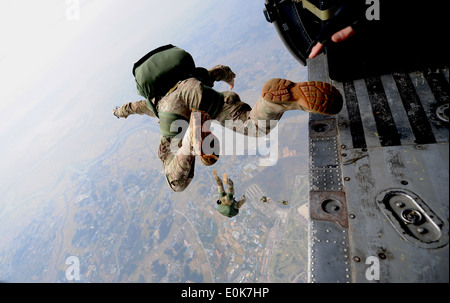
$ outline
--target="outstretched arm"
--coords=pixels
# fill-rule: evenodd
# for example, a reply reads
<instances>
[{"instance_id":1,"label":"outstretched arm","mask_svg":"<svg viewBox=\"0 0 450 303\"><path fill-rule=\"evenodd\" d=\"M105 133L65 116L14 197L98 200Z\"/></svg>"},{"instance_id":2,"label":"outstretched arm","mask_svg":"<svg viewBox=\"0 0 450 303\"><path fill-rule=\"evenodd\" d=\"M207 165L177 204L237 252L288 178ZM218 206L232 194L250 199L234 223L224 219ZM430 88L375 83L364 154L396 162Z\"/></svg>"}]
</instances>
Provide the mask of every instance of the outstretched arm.
<instances>
[{"instance_id":1,"label":"outstretched arm","mask_svg":"<svg viewBox=\"0 0 450 303\"><path fill-rule=\"evenodd\" d=\"M129 115L134 114L138 114L142 115L144 114L152 117L156 117L153 113L148 107L146 103L146 100L141 100L139 101L126 103L120 107L117 107L113 109L113 113L116 117L121 118L127 118Z\"/></svg>"},{"instance_id":2,"label":"outstretched arm","mask_svg":"<svg viewBox=\"0 0 450 303\"><path fill-rule=\"evenodd\" d=\"M242 206L243 205L246 203L246 199L245 195L242 195L241 200L236 203L236 207L234 208L240 209Z\"/></svg>"}]
</instances>

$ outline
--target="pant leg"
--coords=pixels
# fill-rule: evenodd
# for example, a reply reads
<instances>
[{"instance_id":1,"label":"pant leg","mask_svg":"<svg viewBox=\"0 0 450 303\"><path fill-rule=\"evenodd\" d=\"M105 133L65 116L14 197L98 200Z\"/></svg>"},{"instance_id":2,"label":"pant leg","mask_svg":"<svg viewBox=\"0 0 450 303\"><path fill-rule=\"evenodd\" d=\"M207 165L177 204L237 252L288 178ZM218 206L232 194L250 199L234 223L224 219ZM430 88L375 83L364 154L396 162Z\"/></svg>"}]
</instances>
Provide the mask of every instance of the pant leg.
<instances>
[{"instance_id":1,"label":"pant leg","mask_svg":"<svg viewBox=\"0 0 450 303\"><path fill-rule=\"evenodd\" d=\"M147 115L154 117L156 116L153 113L148 107L146 103L146 100L141 100L141 101L125 103L125 104L118 108L116 112L115 112L118 117L126 118L130 115L132 114Z\"/></svg>"},{"instance_id":2,"label":"pant leg","mask_svg":"<svg viewBox=\"0 0 450 303\"><path fill-rule=\"evenodd\" d=\"M195 156L188 153L184 153L181 148L175 153L172 152L170 147L172 139L161 136L161 142L159 148L158 155L159 159L163 162L164 173L168 182L169 186L173 191L178 192L184 191L188 186L192 180L194 176Z\"/></svg>"},{"instance_id":3,"label":"pant leg","mask_svg":"<svg viewBox=\"0 0 450 303\"><path fill-rule=\"evenodd\" d=\"M222 110L218 115L216 119L221 125L239 133L253 137L266 136L277 124L286 110L287 110L285 106L271 103L260 97L254 107L252 108L246 103L241 101L240 96L231 91L221 92L224 96L224 105Z\"/></svg>"},{"instance_id":4,"label":"pant leg","mask_svg":"<svg viewBox=\"0 0 450 303\"><path fill-rule=\"evenodd\" d=\"M215 120L219 121L221 125L229 128L239 133L255 137L262 136L266 136L272 129L276 127L278 121L286 110L285 106L269 102L260 97L255 105L252 109L248 104L241 101L239 96L232 91L218 92L209 87L204 86L201 82L193 78L179 82L177 89L172 93L159 101L158 107L160 111L175 112L189 117L191 109L199 110L207 112Z\"/></svg>"},{"instance_id":5,"label":"pant leg","mask_svg":"<svg viewBox=\"0 0 450 303\"><path fill-rule=\"evenodd\" d=\"M228 178L228 183L227 181L228 186L227 195L232 198L234 195L234 184L232 180Z\"/></svg>"},{"instance_id":6,"label":"pant leg","mask_svg":"<svg viewBox=\"0 0 450 303\"><path fill-rule=\"evenodd\" d=\"M198 80L194 78L190 78L180 82L175 92L175 98L176 98L182 101L186 107L192 110L196 110L203 111L209 114L210 117L215 118L222 108L224 103L224 99L222 94L209 87L204 85Z\"/></svg>"}]
</instances>

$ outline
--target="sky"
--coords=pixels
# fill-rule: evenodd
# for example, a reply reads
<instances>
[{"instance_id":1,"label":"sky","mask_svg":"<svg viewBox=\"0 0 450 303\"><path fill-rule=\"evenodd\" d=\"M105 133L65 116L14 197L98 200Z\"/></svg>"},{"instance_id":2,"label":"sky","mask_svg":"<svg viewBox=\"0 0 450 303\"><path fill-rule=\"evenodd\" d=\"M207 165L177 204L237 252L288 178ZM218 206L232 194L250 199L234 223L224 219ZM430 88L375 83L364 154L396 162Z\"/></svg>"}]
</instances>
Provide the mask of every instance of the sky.
<instances>
[{"instance_id":1,"label":"sky","mask_svg":"<svg viewBox=\"0 0 450 303\"><path fill-rule=\"evenodd\" d=\"M14 238L41 214L47 205L51 205L56 195L71 189L72 184L82 184L82 178L102 155L118 143L123 145L127 138L120 138L121 134L131 135L135 127L148 128L157 134L148 137L159 138L157 121L146 117L135 116L118 120L112 114L112 107L143 99L137 92L132 70L133 64L152 49L170 43L190 51L198 66L210 68L217 64L229 65L237 75L234 89L244 101L253 106L260 94L261 85L269 78L286 77L293 80L305 80L306 71L288 52L277 35L273 25L266 22L263 14L264 0L163 0L38 0L1 0L0 5L0 117L0 247L8 248L7 243L14 245ZM229 89L223 82L213 87L218 90ZM154 142L154 158L160 142ZM34 237L32 229L23 233ZM302 112L304 118L308 118L308 113ZM298 126L305 133L306 127Z\"/></svg>"},{"instance_id":2,"label":"sky","mask_svg":"<svg viewBox=\"0 0 450 303\"><path fill-rule=\"evenodd\" d=\"M27 109L31 109L40 101L40 97L62 86L66 89L77 91L83 84L83 75L89 75L107 67L113 61L129 51L130 45L136 45L145 30L146 37L151 37L154 45L162 44L165 37L177 30L171 18L160 12L169 11L173 18L178 19L193 9L201 1L154 1L134 0L132 5L123 1L99 0L52 0L30 1L21 0L17 1L1 1L0 6L0 37L2 37L2 46L0 50L0 79L4 85L0 93L0 110L11 113L3 121L3 126L7 128L25 114L26 110L13 110L16 106L17 100L29 90L34 88L34 102L27 99ZM74 75L77 81L66 88L65 83L73 80ZM142 49L137 49L136 54L142 54ZM158 11L150 9L155 5L158 7ZM128 66L130 62L124 62L122 66ZM141 8L150 8L146 12ZM142 23L141 18L148 20ZM116 37L111 39L112 33ZM36 87L40 83L47 83Z\"/></svg>"},{"instance_id":3,"label":"sky","mask_svg":"<svg viewBox=\"0 0 450 303\"><path fill-rule=\"evenodd\" d=\"M286 77L282 75L271 74L271 70L283 70L280 66L283 60L275 57L265 58L257 48L262 46L267 53L275 53L271 48L289 54L276 35L273 25L265 22L263 14L264 0L244 2L237 0L224 1L214 0L135 0L131 1L111 0L1 0L0 5L0 84L0 110L2 114L0 132L0 192L3 196L0 207L5 203L14 203L16 196L3 195L11 188L25 183L24 178L40 178L38 182L45 182L45 176L60 174L61 170L105 150L115 132L122 124L117 123L111 113L113 106L142 99L137 93L131 71L133 64L150 50L168 43L174 43L183 48L188 45L197 65L209 68L217 64L229 64L237 74L235 89L250 105L254 104L254 94L258 95L262 81L269 77ZM288 54L289 70L298 72L300 65ZM247 39L255 42L254 49L237 50ZM260 40L260 32L273 34L270 41ZM237 16L231 13L237 5L244 13ZM248 72L246 76L238 73L245 68ZM251 80L248 74L257 74ZM241 20L243 14L249 19ZM252 9L252 15L245 12Z\"/></svg>"},{"instance_id":4,"label":"sky","mask_svg":"<svg viewBox=\"0 0 450 303\"><path fill-rule=\"evenodd\" d=\"M0 152L0 163L3 168L1 179L4 187L12 179L18 178L24 170L51 151L55 145L87 119L92 119L95 106L108 103L108 115L114 105L107 102L112 93L118 93L117 82L124 80L123 86L130 89L123 90L136 99L133 78L129 77L132 63L150 48L166 43L168 36L175 38L182 33L181 29L196 16L196 8L202 1L182 1L178 0L158 1L135 0L131 2L112 0L50 0L32 1L0 1L0 36L2 41L0 51L0 79L2 86L0 93L0 112L4 113L0 130L0 138L2 145ZM141 43L143 34L152 42ZM106 112L106 108L100 108L101 112Z\"/></svg>"}]
</instances>

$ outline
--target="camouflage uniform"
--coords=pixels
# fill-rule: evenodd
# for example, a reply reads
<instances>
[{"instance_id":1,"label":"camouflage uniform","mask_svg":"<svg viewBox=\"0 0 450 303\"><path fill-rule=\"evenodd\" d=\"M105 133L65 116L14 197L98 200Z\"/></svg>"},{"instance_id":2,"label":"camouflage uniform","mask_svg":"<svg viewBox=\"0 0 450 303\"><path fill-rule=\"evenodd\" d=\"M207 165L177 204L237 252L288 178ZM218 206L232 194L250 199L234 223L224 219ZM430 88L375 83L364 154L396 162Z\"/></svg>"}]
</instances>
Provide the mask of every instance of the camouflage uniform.
<instances>
[{"instance_id":1,"label":"camouflage uniform","mask_svg":"<svg viewBox=\"0 0 450 303\"><path fill-rule=\"evenodd\" d=\"M231 127L225 121L234 120L233 130L240 133L254 137L267 135L276 125L276 123L288 108L282 104L275 104L267 101L260 97L253 108L241 101L240 97L232 91L227 91L220 93L211 88L215 81L224 81L228 83L234 81L235 75L228 66L218 65L208 71L209 78L201 82L195 78L190 78L179 82L175 88L157 102L157 112L167 112L179 115L189 121L192 110L199 110L209 112L215 112L211 108L218 104L220 110L210 115L223 126ZM190 153L187 146L183 146L179 138L169 138L161 135L158 157L163 162L164 172L172 190L176 192L183 191L193 179L194 171L195 155ZM155 117L146 104L146 100L124 104L113 113L117 116L125 118L132 114L143 114ZM181 146L177 153L171 152L170 144ZM267 122L258 124L261 120Z\"/></svg>"},{"instance_id":2,"label":"camouflage uniform","mask_svg":"<svg viewBox=\"0 0 450 303\"><path fill-rule=\"evenodd\" d=\"M234 198L234 184L231 179L227 179L228 189L227 193L225 190L221 179L217 177L215 179L218 186L219 198L217 201L218 207L218 211L223 215L228 217L232 217L236 216L239 212L239 210L246 201L245 196L242 196L240 201L236 201Z\"/></svg>"}]
</instances>

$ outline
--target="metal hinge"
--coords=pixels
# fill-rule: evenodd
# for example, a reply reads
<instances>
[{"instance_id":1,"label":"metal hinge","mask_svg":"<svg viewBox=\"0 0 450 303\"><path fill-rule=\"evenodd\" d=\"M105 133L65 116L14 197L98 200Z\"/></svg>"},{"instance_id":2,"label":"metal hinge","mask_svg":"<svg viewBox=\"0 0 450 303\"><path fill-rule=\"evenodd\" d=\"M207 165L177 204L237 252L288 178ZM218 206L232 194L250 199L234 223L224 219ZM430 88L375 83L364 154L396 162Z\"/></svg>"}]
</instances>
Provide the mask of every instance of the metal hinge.
<instances>
[{"instance_id":1,"label":"metal hinge","mask_svg":"<svg viewBox=\"0 0 450 303\"><path fill-rule=\"evenodd\" d=\"M404 189L389 189L380 193L377 198L377 203L381 210L397 231L403 238L416 245L423 248L435 248L442 247L448 244L448 227L444 223L429 207L423 200L413 193ZM445 227L447 230L443 230Z\"/></svg>"}]
</instances>

